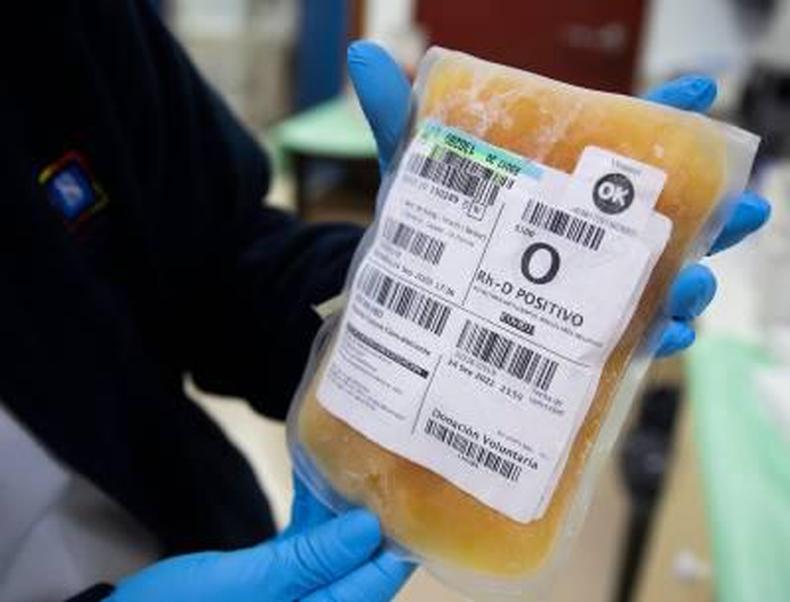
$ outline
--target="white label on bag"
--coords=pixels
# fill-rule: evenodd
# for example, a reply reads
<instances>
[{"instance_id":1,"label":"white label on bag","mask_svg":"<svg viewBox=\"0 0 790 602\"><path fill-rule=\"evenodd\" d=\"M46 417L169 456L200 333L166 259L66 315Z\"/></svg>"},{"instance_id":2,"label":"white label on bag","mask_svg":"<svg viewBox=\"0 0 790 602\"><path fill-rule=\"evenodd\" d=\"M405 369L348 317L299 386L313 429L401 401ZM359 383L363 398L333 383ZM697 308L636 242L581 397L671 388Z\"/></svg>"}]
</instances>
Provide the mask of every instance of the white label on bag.
<instances>
[{"instance_id":1,"label":"white label on bag","mask_svg":"<svg viewBox=\"0 0 790 602\"><path fill-rule=\"evenodd\" d=\"M666 177L660 170L591 146L583 153L573 175L527 161L454 129L429 120L410 144L387 195L374 239L354 277L347 306L318 390L318 399L326 409L381 446L433 471L496 510L520 523L541 517L561 475L572 444L593 399L602 367L629 322L650 274L669 237L672 223L653 209Z\"/></svg>"}]
</instances>

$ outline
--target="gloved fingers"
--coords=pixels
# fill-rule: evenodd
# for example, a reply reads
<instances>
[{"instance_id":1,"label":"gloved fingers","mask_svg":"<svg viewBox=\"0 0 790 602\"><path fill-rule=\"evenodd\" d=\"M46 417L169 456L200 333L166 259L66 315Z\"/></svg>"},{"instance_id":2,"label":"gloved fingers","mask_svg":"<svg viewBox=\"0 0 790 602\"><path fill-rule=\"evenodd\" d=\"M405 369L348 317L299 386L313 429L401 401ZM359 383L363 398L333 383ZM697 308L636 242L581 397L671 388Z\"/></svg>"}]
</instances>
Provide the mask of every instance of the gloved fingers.
<instances>
[{"instance_id":1,"label":"gloved fingers","mask_svg":"<svg viewBox=\"0 0 790 602\"><path fill-rule=\"evenodd\" d=\"M347 58L349 74L364 113L372 129L379 151L379 160L382 171L386 169L391 160L408 119L410 92L410 85L402 70L387 52L377 44L367 41L356 41L348 47Z\"/></svg>"},{"instance_id":2,"label":"gloved fingers","mask_svg":"<svg viewBox=\"0 0 790 602\"><path fill-rule=\"evenodd\" d=\"M647 93L645 99L658 103L684 110L699 112L704 112L708 110L715 100L717 93L716 83L708 77L696 75L687 75L665 83Z\"/></svg>"},{"instance_id":3,"label":"gloved fingers","mask_svg":"<svg viewBox=\"0 0 790 602\"><path fill-rule=\"evenodd\" d=\"M363 510L354 510L314 528L286 539L232 552L209 552L177 557L160 562L122 581L111 598L119 602L152 602L176 600L295 600L335 583L371 559L380 545L382 536L379 521L373 514Z\"/></svg>"},{"instance_id":4,"label":"gloved fingers","mask_svg":"<svg viewBox=\"0 0 790 602\"><path fill-rule=\"evenodd\" d=\"M294 495L291 507L291 519L289 525L280 536L281 539L288 538L295 534L314 527L331 519L336 515L319 501L295 473L292 475Z\"/></svg>"},{"instance_id":5,"label":"gloved fingers","mask_svg":"<svg viewBox=\"0 0 790 602\"><path fill-rule=\"evenodd\" d=\"M656 355L658 357L666 357L688 348L695 340L695 333L691 325L680 320L672 320L663 331Z\"/></svg>"},{"instance_id":6,"label":"gloved fingers","mask_svg":"<svg viewBox=\"0 0 790 602\"><path fill-rule=\"evenodd\" d=\"M382 535L379 521L376 516L365 510L353 510L323 524L283 540L254 549L263 562L258 570L260 591L270 593L272 599L300 599L308 593L333 583L367 561L381 544Z\"/></svg>"},{"instance_id":7,"label":"gloved fingers","mask_svg":"<svg viewBox=\"0 0 790 602\"><path fill-rule=\"evenodd\" d=\"M668 308L669 315L676 319L683 320L689 320L701 315L714 297L717 287L716 279L711 270L705 266L698 264L693 264L681 270L672 285L669 293Z\"/></svg>"},{"instance_id":8,"label":"gloved fingers","mask_svg":"<svg viewBox=\"0 0 790 602\"><path fill-rule=\"evenodd\" d=\"M304 598L303 602L390 602L412 573L415 567L412 563L405 562L392 553L386 551L381 553L371 562L365 564L340 580L323 589L319 590Z\"/></svg>"},{"instance_id":9,"label":"gloved fingers","mask_svg":"<svg viewBox=\"0 0 790 602\"><path fill-rule=\"evenodd\" d=\"M771 209L770 205L765 199L754 193L747 191L738 198L736 205L729 219L710 250L710 254L714 254L730 247L739 242L748 235L763 226L770 217Z\"/></svg>"},{"instance_id":10,"label":"gloved fingers","mask_svg":"<svg viewBox=\"0 0 790 602\"><path fill-rule=\"evenodd\" d=\"M712 272L706 267L699 264L694 264L683 269L675 280L670 291L668 305L668 311L673 318L663 332L656 355L660 357L665 357L686 349L695 341L695 333L688 321L700 315L708 305L716 293L716 281Z\"/></svg>"}]
</instances>

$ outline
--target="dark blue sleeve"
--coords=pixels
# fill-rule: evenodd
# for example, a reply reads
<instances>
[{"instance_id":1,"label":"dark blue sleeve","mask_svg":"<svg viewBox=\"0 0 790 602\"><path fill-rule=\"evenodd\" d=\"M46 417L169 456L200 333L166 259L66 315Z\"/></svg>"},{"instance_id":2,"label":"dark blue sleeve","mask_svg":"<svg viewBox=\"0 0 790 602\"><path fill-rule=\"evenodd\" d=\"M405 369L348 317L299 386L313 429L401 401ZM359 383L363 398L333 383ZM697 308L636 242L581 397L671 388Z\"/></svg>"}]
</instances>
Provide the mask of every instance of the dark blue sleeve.
<instances>
[{"instance_id":1,"label":"dark blue sleeve","mask_svg":"<svg viewBox=\"0 0 790 602\"><path fill-rule=\"evenodd\" d=\"M130 216L156 276L150 286L157 288L159 328L168 330L167 354L193 376L198 385L215 392L248 398L263 414L282 419L305 364L310 344L321 322L311 307L338 293L361 232L359 228L341 225L309 225L263 204L269 181L269 164L260 147L198 73L147 2L132 0L92 3L90 14L85 13L87 38L134 159L135 181L128 184L142 193Z\"/></svg>"}]
</instances>

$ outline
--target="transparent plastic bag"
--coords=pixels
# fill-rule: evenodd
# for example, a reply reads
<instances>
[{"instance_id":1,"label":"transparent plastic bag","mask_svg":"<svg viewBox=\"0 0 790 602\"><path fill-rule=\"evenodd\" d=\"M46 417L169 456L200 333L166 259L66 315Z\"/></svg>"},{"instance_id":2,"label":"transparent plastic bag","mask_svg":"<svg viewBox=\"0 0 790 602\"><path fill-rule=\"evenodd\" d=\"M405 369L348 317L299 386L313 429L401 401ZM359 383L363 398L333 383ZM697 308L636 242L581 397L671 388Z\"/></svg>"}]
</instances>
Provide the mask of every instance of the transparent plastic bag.
<instances>
[{"instance_id":1,"label":"transparent plastic bag","mask_svg":"<svg viewBox=\"0 0 790 602\"><path fill-rule=\"evenodd\" d=\"M345 310L328 318L314 345L312 356L288 418L289 446L297 472L317 497L337 511L364 504L380 516L391 545L418 561L451 586L477 598L496 600L541 594L565 554L587 508L599 469L622 425L666 320L662 308L671 281L684 264L703 256L724 223L733 199L745 186L759 140L752 134L707 118L631 98L582 89L436 47L423 58L414 88L410 124L378 194L376 219L363 238L348 275Z\"/></svg>"}]
</instances>

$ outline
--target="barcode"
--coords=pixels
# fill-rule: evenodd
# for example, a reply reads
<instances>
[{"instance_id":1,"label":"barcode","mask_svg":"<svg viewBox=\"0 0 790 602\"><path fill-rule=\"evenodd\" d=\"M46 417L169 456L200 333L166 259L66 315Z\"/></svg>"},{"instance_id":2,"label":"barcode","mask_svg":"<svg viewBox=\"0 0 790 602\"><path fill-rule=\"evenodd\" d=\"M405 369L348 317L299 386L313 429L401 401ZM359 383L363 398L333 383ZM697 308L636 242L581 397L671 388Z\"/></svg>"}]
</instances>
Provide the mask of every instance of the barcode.
<instances>
[{"instance_id":1,"label":"barcode","mask_svg":"<svg viewBox=\"0 0 790 602\"><path fill-rule=\"evenodd\" d=\"M512 188L514 180L462 155L442 146L435 146L428 155L418 153L412 154L407 163L407 170L414 174L427 179L459 193L471 199L476 203L480 203L487 206L493 205L497 198L501 188Z\"/></svg>"},{"instance_id":2,"label":"barcode","mask_svg":"<svg viewBox=\"0 0 790 602\"><path fill-rule=\"evenodd\" d=\"M605 229L583 219L574 216L569 213L557 208L551 207L541 202L529 199L522 217L522 221L551 232L591 250L598 250L604 238Z\"/></svg>"},{"instance_id":3,"label":"barcode","mask_svg":"<svg viewBox=\"0 0 790 602\"><path fill-rule=\"evenodd\" d=\"M381 306L437 335L442 334L450 314L450 307L407 285L390 277L377 268L369 265L362 274L360 282L360 290L365 296Z\"/></svg>"},{"instance_id":4,"label":"barcode","mask_svg":"<svg viewBox=\"0 0 790 602\"><path fill-rule=\"evenodd\" d=\"M405 250L411 254L424 260L434 265L438 264L444 252L446 246L444 242L413 227L388 217L384 225L382 233L383 237L395 246Z\"/></svg>"},{"instance_id":5,"label":"barcode","mask_svg":"<svg viewBox=\"0 0 790 602\"><path fill-rule=\"evenodd\" d=\"M515 462L511 461L475 442L446 425L441 424L429 418L425 424L425 433L448 445L463 456L471 460L476 464L502 476L508 480L517 482L522 472L522 466Z\"/></svg>"},{"instance_id":6,"label":"barcode","mask_svg":"<svg viewBox=\"0 0 790 602\"><path fill-rule=\"evenodd\" d=\"M501 370L505 370L509 374L543 391L548 391L559 367L557 362L540 354L470 320L466 320L456 347L489 365Z\"/></svg>"}]
</instances>

